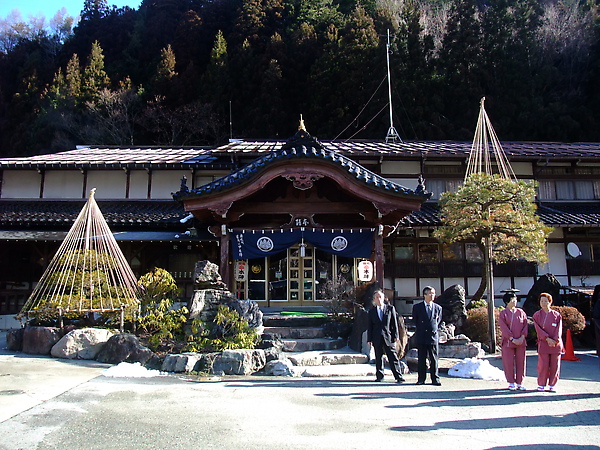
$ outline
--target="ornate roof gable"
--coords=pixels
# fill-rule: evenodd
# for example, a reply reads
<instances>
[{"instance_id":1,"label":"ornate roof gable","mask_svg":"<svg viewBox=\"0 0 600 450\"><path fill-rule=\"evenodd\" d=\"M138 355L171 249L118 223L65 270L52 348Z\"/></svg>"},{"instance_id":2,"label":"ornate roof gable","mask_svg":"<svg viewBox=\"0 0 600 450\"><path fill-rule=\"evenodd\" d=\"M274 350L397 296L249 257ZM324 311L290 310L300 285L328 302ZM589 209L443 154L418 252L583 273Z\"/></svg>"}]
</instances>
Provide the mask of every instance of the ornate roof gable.
<instances>
[{"instance_id":1,"label":"ornate roof gable","mask_svg":"<svg viewBox=\"0 0 600 450\"><path fill-rule=\"evenodd\" d=\"M217 180L192 190L188 189L184 181L179 191L173 194L174 200L181 200L185 198L205 196L224 192L248 182L271 165L280 162L297 160L320 161L335 165L343 170L358 182L387 193L418 199L425 202L432 194L427 192L421 179L418 188L413 190L391 181L367 169L358 163L343 155L332 150L327 150L319 141L301 128L297 133L280 148L272 151L258 158L249 164ZM308 189L320 174L310 174L310 170L283 175L299 189Z\"/></svg>"}]
</instances>

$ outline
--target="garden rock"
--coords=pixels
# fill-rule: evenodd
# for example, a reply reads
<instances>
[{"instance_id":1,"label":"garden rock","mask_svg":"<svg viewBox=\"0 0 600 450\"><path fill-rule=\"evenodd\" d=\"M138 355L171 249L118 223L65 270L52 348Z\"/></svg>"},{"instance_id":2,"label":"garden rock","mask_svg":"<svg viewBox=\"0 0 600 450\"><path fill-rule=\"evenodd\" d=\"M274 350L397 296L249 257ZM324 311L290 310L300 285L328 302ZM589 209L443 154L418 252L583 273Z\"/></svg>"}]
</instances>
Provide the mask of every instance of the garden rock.
<instances>
[{"instance_id":1,"label":"garden rock","mask_svg":"<svg viewBox=\"0 0 600 450\"><path fill-rule=\"evenodd\" d=\"M77 329L68 333L59 340L51 349L51 355L56 358L94 360L102 348L114 333L106 329L86 328L84 329Z\"/></svg>"},{"instance_id":2,"label":"garden rock","mask_svg":"<svg viewBox=\"0 0 600 450\"><path fill-rule=\"evenodd\" d=\"M523 309L528 316L532 316L536 311L540 309L539 300L539 295L544 292L551 294L553 298L553 306L562 306L562 301L560 295L560 291L561 283L551 274L545 274L540 277L533 285L527 295L527 297L523 305Z\"/></svg>"},{"instance_id":3,"label":"garden rock","mask_svg":"<svg viewBox=\"0 0 600 450\"><path fill-rule=\"evenodd\" d=\"M23 337L24 331L23 327L18 329L10 330L6 333L7 350L12 351L22 351L23 347Z\"/></svg>"},{"instance_id":4,"label":"garden rock","mask_svg":"<svg viewBox=\"0 0 600 450\"><path fill-rule=\"evenodd\" d=\"M217 265L207 260L203 260L196 263L194 271L194 281L197 289L208 289L227 290L226 286L223 282Z\"/></svg>"},{"instance_id":5,"label":"garden rock","mask_svg":"<svg viewBox=\"0 0 600 450\"><path fill-rule=\"evenodd\" d=\"M352 329L349 339L348 346L352 349L356 351L368 354L368 351L365 347L366 339L365 337L368 326L369 320L367 311L361 307L357 307Z\"/></svg>"},{"instance_id":6,"label":"garden rock","mask_svg":"<svg viewBox=\"0 0 600 450\"><path fill-rule=\"evenodd\" d=\"M294 370L294 365L288 360L274 360L268 362L265 367L265 375L296 377Z\"/></svg>"},{"instance_id":7,"label":"garden rock","mask_svg":"<svg viewBox=\"0 0 600 450\"><path fill-rule=\"evenodd\" d=\"M466 306L466 295L464 287L460 285L451 286L438 296L435 300L442 308L442 319L446 324L453 325L460 330L464 323L467 317Z\"/></svg>"},{"instance_id":8,"label":"garden rock","mask_svg":"<svg viewBox=\"0 0 600 450\"><path fill-rule=\"evenodd\" d=\"M26 327L23 332L23 345L22 352L30 354L49 355L52 348L60 339L64 335L60 328L50 327Z\"/></svg>"},{"instance_id":9,"label":"garden rock","mask_svg":"<svg viewBox=\"0 0 600 450\"><path fill-rule=\"evenodd\" d=\"M194 371L198 362L202 359L202 354L190 352L179 354L171 354L166 356L162 364L161 369L164 372L175 372L180 373L185 372L185 373Z\"/></svg>"},{"instance_id":10,"label":"garden rock","mask_svg":"<svg viewBox=\"0 0 600 450\"><path fill-rule=\"evenodd\" d=\"M239 349L237 350L225 350L214 359L212 367L211 373L217 375L248 375L263 369L266 363L265 351L258 349Z\"/></svg>"},{"instance_id":11,"label":"garden rock","mask_svg":"<svg viewBox=\"0 0 600 450\"><path fill-rule=\"evenodd\" d=\"M210 323L214 320L220 304L226 304L236 300L234 295L230 292L226 290L206 289L194 291L194 295L190 301L188 308L190 312L189 315L189 319L192 320L198 319L206 323Z\"/></svg>"},{"instance_id":12,"label":"garden rock","mask_svg":"<svg viewBox=\"0 0 600 450\"><path fill-rule=\"evenodd\" d=\"M106 343L98 354L96 360L100 362L112 364L117 364L121 362L126 362L133 363L138 362L143 366L159 369L162 364L157 355L149 349L141 344L135 336L127 333L121 333L112 336Z\"/></svg>"},{"instance_id":13,"label":"garden rock","mask_svg":"<svg viewBox=\"0 0 600 450\"><path fill-rule=\"evenodd\" d=\"M263 314L258 305L257 302L249 300L239 300L230 301L227 305L229 308L235 311L244 319L248 322L249 326L253 328L258 329L262 332L263 322Z\"/></svg>"}]
</instances>

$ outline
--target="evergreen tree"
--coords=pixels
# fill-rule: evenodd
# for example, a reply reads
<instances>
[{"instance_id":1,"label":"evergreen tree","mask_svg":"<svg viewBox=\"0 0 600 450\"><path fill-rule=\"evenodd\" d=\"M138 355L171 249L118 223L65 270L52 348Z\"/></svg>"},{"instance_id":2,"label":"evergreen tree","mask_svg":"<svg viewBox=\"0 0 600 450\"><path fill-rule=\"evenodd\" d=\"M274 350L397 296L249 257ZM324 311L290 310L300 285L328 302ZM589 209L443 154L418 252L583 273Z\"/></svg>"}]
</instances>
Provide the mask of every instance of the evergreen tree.
<instances>
[{"instance_id":1,"label":"evergreen tree","mask_svg":"<svg viewBox=\"0 0 600 450\"><path fill-rule=\"evenodd\" d=\"M65 77L66 85L67 95L72 99L74 103L78 102L81 96L82 82L82 77L80 65L79 58L77 54L73 54L67 65L66 74L66 79Z\"/></svg>"},{"instance_id":2,"label":"evergreen tree","mask_svg":"<svg viewBox=\"0 0 600 450\"><path fill-rule=\"evenodd\" d=\"M109 86L110 80L104 69L104 58L103 51L97 40L92 45L92 46L87 65L84 69L82 83L82 92L86 100L92 100L98 97L101 90L106 88Z\"/></svg>"}]
</instances>

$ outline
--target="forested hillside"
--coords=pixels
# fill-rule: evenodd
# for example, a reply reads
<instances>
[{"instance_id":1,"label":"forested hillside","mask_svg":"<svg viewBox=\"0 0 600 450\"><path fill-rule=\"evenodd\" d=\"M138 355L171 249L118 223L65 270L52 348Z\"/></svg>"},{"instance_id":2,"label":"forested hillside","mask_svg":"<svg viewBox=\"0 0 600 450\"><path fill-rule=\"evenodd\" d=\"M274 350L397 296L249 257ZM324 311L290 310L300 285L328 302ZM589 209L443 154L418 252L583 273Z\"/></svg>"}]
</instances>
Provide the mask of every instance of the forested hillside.
<instances>
[{"instance_id":1,"label":"forested hillside","mask_svg":"<svg viewBox=\"0 0 600 450\"><path fill-rule=\"evenodd\" d=\"M486 108L502 140L600 141L600 39L597 0L258 0L144 0L138 10L112 7L106 0L86 0L78 22L62 13L44 21L9 16L0 20L0 156L37 154L74 148L78 144L125 145L212 145L233 138L287 138L295 132L301 113L310 133L322 139L384 139L389 127L386 50L389 29L394 124L403 140L472 140L480 99L486 97Z\"/></svg>"}]
</instances>

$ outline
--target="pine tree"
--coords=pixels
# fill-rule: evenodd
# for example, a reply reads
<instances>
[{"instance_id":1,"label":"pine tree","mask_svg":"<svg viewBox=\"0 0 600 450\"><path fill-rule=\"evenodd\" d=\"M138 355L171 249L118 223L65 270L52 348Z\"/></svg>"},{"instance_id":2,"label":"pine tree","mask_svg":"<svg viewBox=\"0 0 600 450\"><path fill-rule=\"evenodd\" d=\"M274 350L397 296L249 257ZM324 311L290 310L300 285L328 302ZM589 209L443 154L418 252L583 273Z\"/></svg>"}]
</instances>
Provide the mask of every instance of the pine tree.
<instances>
[{"instance_id":1,"label":"pine tree","mask_svg":"<svg viewBox=\"0 0 600 450\"><path fill-rule=\"evenodd\" d=\"M97 98L101 90L107 88L110 83L110 79L104 69L104 58L103 51L98 41L95 41L92 45L91 52L88 59L88 63L84 70L82 84L82 89L85 99L89 101Z\"/></svg>"},{"instance_id":2,"label":"pine tree","mask_svg":"<svg viewBox=\"0 0 600 450\"><path fill-rule=\"evenodd\" d=\"M81 69L80 67L79 58L77 54L73 54L67 65L66 74L66 84L67 94L76 104L81 97L82 81Z\"/></svg>"}]
</instances>

